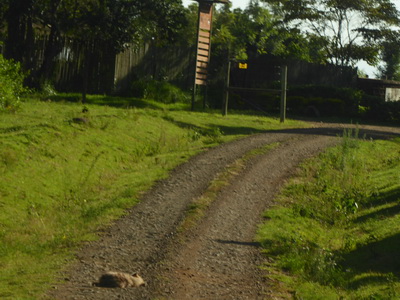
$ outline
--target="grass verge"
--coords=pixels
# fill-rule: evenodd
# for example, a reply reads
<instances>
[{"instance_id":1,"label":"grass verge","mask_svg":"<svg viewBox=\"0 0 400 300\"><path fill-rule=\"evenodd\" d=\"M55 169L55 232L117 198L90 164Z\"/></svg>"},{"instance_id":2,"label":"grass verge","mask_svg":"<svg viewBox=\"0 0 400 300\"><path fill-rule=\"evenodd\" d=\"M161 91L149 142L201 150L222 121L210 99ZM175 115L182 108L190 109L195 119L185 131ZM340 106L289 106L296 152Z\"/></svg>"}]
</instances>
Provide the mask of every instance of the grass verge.
<instances>
[{"instance_id":1,"label":"grass verge","mask_svg":"<svg viewBox=\"0 0 400 300\"><path fill-rule=\"evenodd\" d=\"M1 114L0 122L0 299L38 299L54 282L56 273L71 260L73 251L85 241L96 239L96 230L123 215L126 210L136 204L141 194L157 180L166 176L171 169L204 149L248 134L283 128L305 126L304 123L289 121L282 125L277 119L235 113L225 118L214 112L203 113L187 111L187 106L178 103L169 105L137 99L116 98L100 96L88 96L88 103L84 106L77 102L70 102L79 99L79 95L57 95L44 102L27 98L21 105L21 110L13 114Z\"/></svg>"},{"instance_id":2,"label":"grass verge","mask_svg":"<svg viewBox=\"0 0 400 300\"><path fill-rule=\"evenodd\" d=\"M276 207L265 213L266 222L259 228L258 239L263 246L268 259L264 267L269 271L271 283L282 295L292 294L295 299L400 299L400 293L400 213L400 139L389 141L369 141L357 139L357 133L345 132L340 145L327 151L303 165L300 174L291 180L278 199Z\"/></svg>"}]
</instances>

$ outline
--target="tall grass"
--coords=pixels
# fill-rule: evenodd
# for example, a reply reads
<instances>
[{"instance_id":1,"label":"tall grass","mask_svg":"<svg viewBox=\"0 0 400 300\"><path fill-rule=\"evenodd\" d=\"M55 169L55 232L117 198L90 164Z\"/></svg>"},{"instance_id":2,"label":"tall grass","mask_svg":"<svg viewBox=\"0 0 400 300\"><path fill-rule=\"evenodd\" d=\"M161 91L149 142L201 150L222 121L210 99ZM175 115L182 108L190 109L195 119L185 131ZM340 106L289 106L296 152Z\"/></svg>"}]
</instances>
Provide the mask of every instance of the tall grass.
<instances>
[{"instance_id":1,"label":"tall grass","mask_svg":"<svg viewBox=\"0 0 400 300\"><path fill-rule=\"evenodd\" d=\"M96 230L124 214L126 209L136 204L141 193L150 187L157 180L166 176L171 169L205 148L252 133L274 128L281 128L280 120L248 115L232 115L226 118L218 114L188 112L180 103L167 105L160 103L131 98L116 98L90 95L84 108L78 101L79 95L53 95L48 102L28 99L21 103L21 109L13 114L2 114L0 120L0 299L34 299L51 286L56 272L71 259L71 252L84 241L96 239ZM285 126L305 126L301 123L288 122Z\"/></svg>"},{"instance_id":2,"label":"tall grass","mask_svg":"<svg viewBox=\"0 0 400 300\"><path fill-rule=\"evenodd\" d=\"M344 131L341 145L327 151L304 165L302 171L284 190L275 208L265 213L268 220L259 230L258 238L263 245L267 255L273 258L273 262L266 265L276 280L285 282L284 289L294 294L296 299L393 299L400 298L399 268L400 260L396 254L400 249L399 203L400 197L400 140L388 141L373 141L359 140L357 132Z\"/></svg>"}]
</instances>

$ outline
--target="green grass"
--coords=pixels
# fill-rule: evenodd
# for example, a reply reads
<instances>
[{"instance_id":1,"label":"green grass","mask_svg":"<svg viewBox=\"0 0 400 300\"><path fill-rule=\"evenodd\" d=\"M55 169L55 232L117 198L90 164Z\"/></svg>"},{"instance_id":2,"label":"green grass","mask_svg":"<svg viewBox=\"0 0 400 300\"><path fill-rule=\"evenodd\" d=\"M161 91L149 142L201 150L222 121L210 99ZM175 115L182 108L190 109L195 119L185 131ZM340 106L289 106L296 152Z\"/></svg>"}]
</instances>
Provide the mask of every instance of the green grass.
<instances>
[{"instance_id":1,"label":"green grass","mask_svg":"<svg viewBox=\"0 0 400 300\"><path fill-rule=\"evenodd\" d=\"M400 140L384 141L367 141L354 138L351 132L345 132L340 146L327 151L303 165L301 173L290 182L278 198L276 207L264 213L267 220L259 230L258 237L270 261L263 266L269 270L271 282L275 288L283 293L291 293L295 299L400 299Z\"/></svg>"},{"instance_id":2,"label":"green grass","mask_svg":"<svg viewBox=\"0 0 400 300\"><path fill-rule=\"evenodd\" d=\"M215 112L188 112L188 105L179 103L167 105L139 99L98 96L89 96L85 106L79 103L79 95L54 95L44 101L26 99L21 105L21 110L13 114L0 114L0 299L36 299L54 284L56 272L63 268L71 260L74 250L85 241L96 239L96 230L109 224L138 202L140 195L158 179L166 177L171 169L206 148L250 134L272 129L307 126L307 124L288 120L283 126L277 119L242 113L232 113L226 118Z\"/></svg>"}]
</instances>

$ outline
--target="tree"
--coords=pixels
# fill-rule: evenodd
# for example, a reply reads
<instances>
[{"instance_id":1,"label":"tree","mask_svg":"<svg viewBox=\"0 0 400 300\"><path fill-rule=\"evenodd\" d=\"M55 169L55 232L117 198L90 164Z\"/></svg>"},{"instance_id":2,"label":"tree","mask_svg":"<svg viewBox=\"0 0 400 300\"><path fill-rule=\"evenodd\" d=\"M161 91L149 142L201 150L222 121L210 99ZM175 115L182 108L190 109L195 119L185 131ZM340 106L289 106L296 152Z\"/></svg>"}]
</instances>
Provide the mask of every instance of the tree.
<instances>
[{"instance_id":1,"label":"tree","mask_svg":"<svg viewBox=\"0 0 400 300\"><path fill-rule=\"evenodd\" d=\"M94 39L104 41L117 52L123 50L127 43L134 43L142 40L157 39L162 41L175 39L174 33L184 24L184 20L183 6L179 0L158 0L146 1L124 0L65 0L60 10L60 14L63 30L67 34L80 39Z\"/></svg>"},{"instance_id":2,"label":"tree","mask_svg":"<svg viewBox=\"0 0 400 300\"><path fill-rule=\"evenodd\" d=\"M321 48L321 52L325 57L325 61L336 65L345 66L354 66L357 61L364 60L373 65L377 64L379 56L380 41L385 38L390 31L388 28L399 26L400 21L399 17L399 13L395 5L389 0L298 0L294 1L290 0L262 0L268 3L275 13L282 15L285 23L288 28L300 28L304 34L317 40ZM376 41L370 37L379 33L380 38Z\"/></svg>"},{"instance_id":3,"label":"tree","mask_svg":"<svg viewBox=\"0 0 400 300\"><path fill-rule=\"evenodd\" d=\"M180 26L176 34L177 38L178 45L189 46L193 46L196 44L197 38L198 16L198 5L194 3L188 6L188 8L184 8L184 16L185 20L184 22L184 26Z\"/></svg>"},{"instance_id":4,"label":"tree","mask_svg":"<svg viewBox=\"0 0 400 300\"><path fill-rule=\"evenodd\" d=\"M282 45L282 40L280 37L280 31L279 20L272 15L268 9L264 7L256 0L252 0L244 10L238 8L232 11L229 6L225 6L220 10L216 11L215 16L213 44L218 48L229 48L232 55L238 59L246 59L250 56L266 53L274 53L279 52Z\"/></svg>"},{"instance_id":5,"label":"tree","mask_svg":"<svg viewBox=\"0 0 400 300\"><path fill-rule=\"evenodd\" d=\"M26 43L27 39L30 39L32 25L32 15L31 13L33 5L33 0L26 1L22 0L18 0L12 1L10 0L3 4L3 9L6 8L5 12L2 16L6 19L7 25L7 34L5 52L5 57L8 59L13 59L22 63L24 55L24 49L26 49Z\"/></svg>"},{"instance_id":6,"label":"tree","mask_svg":"<svg viewBox=\"0 0 400 300\"><path fill-rule=\"evenodd\" d=\"M290 28L286 26L281 15L267 7L257 0L251 0L245 9L236 9L232 11L226 6L221 10L216 12L213 47L230 47L232 53L239 59L245 59L263 54L270 54L284 59L293 58L309 61L320 62L324 60L320 50L323 42L320 38L314 35L305 35L298 27Z\"/></svg>"},{"instance_id":7,"label":"tree","mask_svg":"<svg viewBox=\"0 0 400 300\"><path fill-rule=\"evenodd\" d=\"M7 60L0 54L0 112L8 111L9 112L13 112L17 110L20 104L19 97L22 93L26 91L23 85L23 82L25 74L20 70L20 64L12 61Z\"/></svg>"},{"instance_id":8,"label":"tree","mask_svg":"<svg viewBox=\"0 0 400 300\"><path fill-rule=\"evenodd\" d=\"M381 59L385 65L378 67L379 77L385 79L396 80L400 80L400 39L398 34L389 36L385 41L382 42Z\"/></svg>"},{"instance_id":9,"label":"tree","mask_svg":"<svg viewBox=\"0 0 400 300\"><path fill-rule=\"evenodd\" d=\"M165 41L173 40L177 31L185 21L181 0L151 0L147 1L125 0L3 0L0 10L0 18L4 9L4 18L7 24L6 56L22 63L26 69L31 69L32 51L35 34L34 27L39 27L49 35L42 65L31 75L37 78L47 79L51 76L54 59L61 51L61 37L68 37L87 45L93 42L106 44L108 49L115 54L124 49L128 43L138 42L139 40L154 39L161 43ZM91 57L88 51L86 57Z\"/></svg>"}]
</instances>

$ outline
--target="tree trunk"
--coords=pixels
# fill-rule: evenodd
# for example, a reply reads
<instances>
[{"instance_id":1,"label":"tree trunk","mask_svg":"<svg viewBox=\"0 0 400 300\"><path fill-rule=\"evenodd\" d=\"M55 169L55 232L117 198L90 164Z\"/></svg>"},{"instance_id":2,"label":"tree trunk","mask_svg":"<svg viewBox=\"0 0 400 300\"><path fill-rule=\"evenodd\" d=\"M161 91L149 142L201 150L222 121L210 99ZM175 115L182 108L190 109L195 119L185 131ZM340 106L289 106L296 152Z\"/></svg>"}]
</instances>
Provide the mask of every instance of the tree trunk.
<instances>
[{"instance_id":1,"label":"tree trunk","mask_svg":"<svg viewBox=\"0 0 400 300\"><path fill-rule=\"evenodd\" d=\"M9 8L6 15L7 27L7 35L5 51L5 57L22 63L23 61L25 45L26 25L26 14L31 4L31 1L18 0L10 1Z\"/></svg>"},{"instance_id":2,"label":"tree trunk","mask_svg":"<svg viewBox=\"0 0 400 300\"><path fill-rule=\"evenodd\" d=\"M82 102L83 104L87 102L87 94L89 82L89 76L91 65L90 67L91 62L91 58L92 54L90 50L90 43L88 42L84 44L84 49L83 54L84 52L83 63L82 82Z\"/></svg>"},{"instance_id":3,"label":"tree trunk","mask_svg":"<svg viewBox=\"0 0 400 300\"><path fill-rule=\"evenodd\" d=\"M39 78L39 84L42 84L49 80L51 81L54 69L54 58L58 55L61 50L62 46L60 40L60 34L58 30L57 31L57 26L53 25L50 32L49 36L44 53L44 57L43 62L36 75L37 78Z\"/></svg>"}]
</instances>

